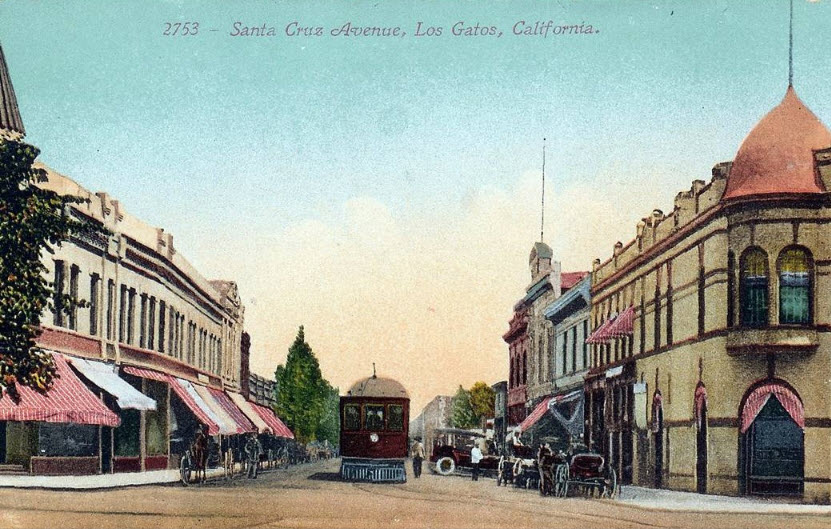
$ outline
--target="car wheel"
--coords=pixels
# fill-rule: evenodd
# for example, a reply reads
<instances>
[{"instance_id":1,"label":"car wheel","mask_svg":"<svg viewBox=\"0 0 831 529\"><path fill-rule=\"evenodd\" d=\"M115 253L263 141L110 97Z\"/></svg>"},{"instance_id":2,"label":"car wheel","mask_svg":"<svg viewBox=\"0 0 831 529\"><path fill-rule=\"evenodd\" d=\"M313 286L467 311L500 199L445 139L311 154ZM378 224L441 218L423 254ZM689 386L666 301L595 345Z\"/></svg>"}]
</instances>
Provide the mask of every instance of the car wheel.
<instances>
[{"instance_id":1,"label":"car wheel","mask_svg":"<svg viewBox=\"0 0 831 529\"><path fill-rule=\"evenodd\" d=\"M456 464L453 458L446 456L439 459L436 463L436 470L439 474L444 475L448 475L452 474L455 470Z\"/></svg>"}]
</instances>

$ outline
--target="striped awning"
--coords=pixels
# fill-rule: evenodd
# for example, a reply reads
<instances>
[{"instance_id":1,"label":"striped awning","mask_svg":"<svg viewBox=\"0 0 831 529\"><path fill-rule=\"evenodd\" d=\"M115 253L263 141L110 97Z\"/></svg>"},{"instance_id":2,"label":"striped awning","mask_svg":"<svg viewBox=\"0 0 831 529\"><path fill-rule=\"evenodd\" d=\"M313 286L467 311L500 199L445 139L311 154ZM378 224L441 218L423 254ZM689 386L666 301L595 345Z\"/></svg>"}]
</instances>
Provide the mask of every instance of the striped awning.
<instances>
[{"instance_id":1,"label":"striped awning","mask_svg":"<svg viewBox=\"0 0 831 529\"><path fill-rule=\"evenodd\" d=\"M52 355L57 369L57 375L51 388L44 395L27 386L17 385L20 400L17 404L5 393L0 401L0 421L34 421L56 423L70 423L118 427L121 421L117 414L105 406L102 402L78 377L69 366L64 356L53 351Z\"/></svg>"},{"instance_id":2,"label":"striped awning","mask_svg":"<svg viewBox=\"0 0 831 529\"><path fill-rule=\"evenodd\" d=\"M237 433L240 434L256 432L257 428L231 400L224 392L210 387L209 390L216 401L234 421L237 426Z\"/></svg>"},{"instance_id":3,"label":"striped awning","mask_svg":"<svg viewBox=\"0 0 831 529\"><path fill-rule=\"evenodd\" d=\"M291 431L276 415L273 411L258 404L251 402L250 404L263 420L270 428L275 436L288 438L289 439L293 439L294 435Z\"/></svg>"},{"instance_id":4,"label":"striped awning","mask_svg":"<svg viewBox=\"0 0 831 529\"><path fill-rule=\"evenodd\" d=\"M220 435L234 435L239 433L237 424L229 414L225 410L214 397L209 388L193 383L193 387L208 407L213 413L213 417L217 419L217 423L220 427Z\"/></svg>"},{"instance_id":5,"label":"striped awning","mask_svg":"<svg viewBox=\"0 0 831 529\"><path fill-rule=\"evenodd\" d=\"M552 397L547 397L542 400L526 418L522 422L519 426L520 432L525 432L543 417L543 416L548 409L548 404Z\"/></svg>"},{"instance_id":6,"label":"striped awning","mask_svg":"<svg viewBox=\"0 0 831 529\"><path fill-rule=\"evenodd\" d=\"M170 375L149 369L130 366L124 366L122 370L126 373L144 378L168 383L170 387L188 408L196 417L199 422L206 426L208 435L216 435L220 433L220 428L218 421L213 412L199 395L198 395L189 382Z\"/></svg>"},{"instance_id":7,"label":"striped awning","mask_svg":"<svg viewBox=\"0 0 831 529\"><path fill-rule=\"evenodd\" d=\"M267 423L262 418L257 411L253 408L253 404L246 400L241 394L233 392L229 392L228 395L234 403L255 426L259 433L271 433L271 429Z\"/></svg>"},{"instance_id":8,"label":"striped awning","mask_svg":"<svg viewBox=\"0 0 831 529\"><path fill-rule=\"evenodd\" d=\"M628 306L618 317L614 319L613 323L597 338L601 341L606 341L610 339L621 338L632 335L634 322L635 312L634 306Z\"/></svg>"},{"instance_id":9,"label":"striped awning","mask_svg":"<svg viewBox=\"0 0 831 529\"><path fill-rule=\"evenodd\" d=\"M114 397L120 409L156 410L157 406L156 401L145 395L128 383L117 374L115 365L104 362L73 357L66 357L72 366L91 382Z\"/></svg>"},{"instance_id":10,"label":"striped awning","mask_svg":"<svg viewBox=\"0 0 831 529\"><path fill-rule=\"evenodd\" d=\"M227 428L220 425L220 420L213 411L196 391L192 384L188 381L173 376L169 376L170 380L170 386L194 414L200 422L206 425L208 429L208 435L216 435L227 431Z\"/></svg>"},{"instance_id":11,"label":"striped awning","mask_svg":"<svg viewBox=\"0 0 831 529\"><path fill-rule=\"evenodd\" d=\"M603 338L603 336L609 327L612 325L616 318L616 315L613 315L599 326L595 331L591 333L584 343L591 344L598 344L607 342L609 338Z\"/></svg>"},{"instance_id":12,"label":"striped awning","mask_svg":"<svg viewBox=\"0 0 831 529\"><path fill-rule=\"evenodd\" d=\"M790 416L799 427L804 429L804 410L802 402L799 399L789 388L777 383L769 383L758 387L747 397L741 415L741 433L745 433L750 427L762 409L771 397L775 397Z\"/></svg>"}]
</instances>

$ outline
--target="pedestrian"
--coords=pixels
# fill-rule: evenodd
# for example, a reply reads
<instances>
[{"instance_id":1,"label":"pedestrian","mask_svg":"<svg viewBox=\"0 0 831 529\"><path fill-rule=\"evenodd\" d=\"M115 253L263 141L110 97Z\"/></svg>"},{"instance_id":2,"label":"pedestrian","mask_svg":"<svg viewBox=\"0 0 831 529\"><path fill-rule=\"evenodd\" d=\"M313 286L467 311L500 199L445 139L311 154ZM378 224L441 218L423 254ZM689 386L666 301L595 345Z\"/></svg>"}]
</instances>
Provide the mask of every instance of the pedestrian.
<instances>
[{"instance_id":1,"label":"pedestrian","mask_svg":"<svg viewBox=\"0 0 831 529\"><path fill-rule=\"evenodd\" d=\"M258 438L256 433L252 433L247 442L244 448L247 458L247 477L255 479L257 478L260 455L263 451L262 446Z\"/></svg>"},{"instance_id":2,"label":"pedestrian","mask_svg":"<svg viewBox=\"0 0 831 529\"><path fill-rule=\"evenodd\" d=\"M415 478L419 478L421 474L422 470L422 463L425 456L424 446L421 441L421 437L415 437L415 442L412 447L411 453L413 461L413 470Z\"/></svg>"},{"instance_id":3,"label":"pedestrian","mask_svg":"<svg viewBox=\"0 0 831 529\"><path fill-rule=\"evenodd\" d=\"M472 481L478 481L480 462L483 458L483 454L478 445L474 444L473 448L471 450L472 477Z\"/></svg>"}]
</instances>

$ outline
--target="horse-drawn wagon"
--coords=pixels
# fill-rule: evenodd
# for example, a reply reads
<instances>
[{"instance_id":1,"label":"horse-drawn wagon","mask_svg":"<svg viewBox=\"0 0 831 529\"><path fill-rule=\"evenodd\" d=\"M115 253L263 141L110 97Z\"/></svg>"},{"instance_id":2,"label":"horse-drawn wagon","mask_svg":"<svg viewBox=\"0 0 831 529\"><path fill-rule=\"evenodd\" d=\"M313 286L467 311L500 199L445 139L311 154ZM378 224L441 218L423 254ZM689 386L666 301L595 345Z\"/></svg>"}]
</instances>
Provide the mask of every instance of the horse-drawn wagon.
<instances>
[{"instance_id":1,"label":"horse-drawn wagon","mask_svg":"<svg viewBox=\"0 0 831 529\"><path fill-rule=\"evenodd\" d=\"M617 475L614 468L606 465L605 458L598 454L585 451L577 451L570 455L561 452L553 453L543 448L538 455L537 464L539 471L539 490L542 495L552 495L556 497L565 497L570 490L579 490L586 494L604 497L614 497L618 491Z\"/></svg>"}]
</instances>

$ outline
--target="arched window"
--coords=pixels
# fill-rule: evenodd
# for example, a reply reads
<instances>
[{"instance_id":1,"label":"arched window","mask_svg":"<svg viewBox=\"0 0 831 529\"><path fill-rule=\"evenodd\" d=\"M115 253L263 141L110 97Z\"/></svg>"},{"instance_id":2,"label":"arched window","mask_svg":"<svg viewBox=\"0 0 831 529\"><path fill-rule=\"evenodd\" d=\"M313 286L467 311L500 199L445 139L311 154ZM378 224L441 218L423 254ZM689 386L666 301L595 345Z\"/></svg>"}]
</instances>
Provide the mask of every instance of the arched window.
<instances>
[{"instance_id":1,"label":"arched window","mask_svg":"<svg viewBox=\"0 0 831 529\"><path fill-rule=\"evenodd\" d=\"M741 277L740 281L741 285L741 324L745 326L758 327L766 326L768 322L768 268L767 255L760 248L751 248L744 253L741 260Z\"/></svg>"},{"instance_id":2,"label":"arched window","mask_svg":"<svg viewBox=\"0 0 831 529\"><path fill-rule=\"evenodd\" d=\"M780 254L778 260L779 286L779 324L809 324L811 320L812 292L811 269L811 258L808 252L804 249L796 247L791 247L783 250Z\"/></svg>"}]
</instances>

